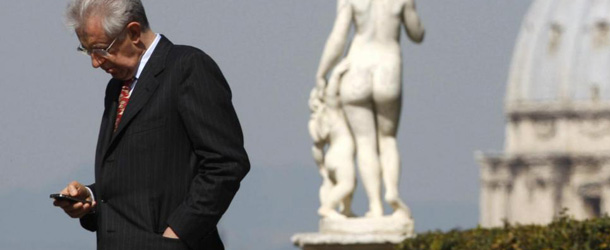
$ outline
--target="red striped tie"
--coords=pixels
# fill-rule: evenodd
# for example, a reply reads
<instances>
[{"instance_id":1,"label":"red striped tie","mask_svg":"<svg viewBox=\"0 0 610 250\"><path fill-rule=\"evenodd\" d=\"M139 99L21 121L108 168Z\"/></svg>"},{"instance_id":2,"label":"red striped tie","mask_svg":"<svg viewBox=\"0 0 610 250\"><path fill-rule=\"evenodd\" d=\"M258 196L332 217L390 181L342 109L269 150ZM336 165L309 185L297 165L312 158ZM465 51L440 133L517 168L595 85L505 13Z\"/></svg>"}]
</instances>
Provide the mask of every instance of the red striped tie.
<instances>
[{"instance_id":1,"label":"red striped tie","mask_svg":"<svg viewBox=\"0 0 610 250\"><path fill-rule=\"evenodd\" d=\"M115 122L114 127L114 131L115 133L117 129L129 100L130 96L130 92L131 86L134 81L132 78L131 80L129 80L125 81L120 94L119 101L119 105L117 109L117 113Z\"/></svg>"}]
</instances>

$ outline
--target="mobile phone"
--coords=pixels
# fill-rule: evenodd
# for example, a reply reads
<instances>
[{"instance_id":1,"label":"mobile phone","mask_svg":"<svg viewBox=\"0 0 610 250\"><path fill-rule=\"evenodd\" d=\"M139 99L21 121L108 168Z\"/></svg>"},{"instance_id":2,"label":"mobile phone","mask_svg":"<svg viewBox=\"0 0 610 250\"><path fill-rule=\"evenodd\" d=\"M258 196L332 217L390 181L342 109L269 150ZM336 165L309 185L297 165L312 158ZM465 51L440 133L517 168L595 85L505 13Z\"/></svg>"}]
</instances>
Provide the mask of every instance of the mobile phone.
<instances>
[{"instance_id":1,"label":"mobile phone","mask_svg":"<svg viewBox=\"0 0 610 250\"><path fill-rule=\"evenodd\" d=\"M67 195L61 194L55 193L57 194L52 194L51 193L50 198L58 200L63 200L67 201L71 203L81 202L83 203L87 203L91 204L93 202Z\"/></svg>"}]
</instances>

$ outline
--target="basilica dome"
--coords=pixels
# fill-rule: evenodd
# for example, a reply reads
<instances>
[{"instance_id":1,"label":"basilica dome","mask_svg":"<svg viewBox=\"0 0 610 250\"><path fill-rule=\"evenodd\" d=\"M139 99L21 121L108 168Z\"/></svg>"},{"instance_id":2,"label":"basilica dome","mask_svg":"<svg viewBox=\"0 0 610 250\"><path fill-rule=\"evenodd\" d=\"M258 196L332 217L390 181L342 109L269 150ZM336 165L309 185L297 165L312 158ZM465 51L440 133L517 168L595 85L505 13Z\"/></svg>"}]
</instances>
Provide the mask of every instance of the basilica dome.
<instances>
[{"instance_id":1,"label":"basilica dome","mask_svg":"<svg viewBox=\"0 0 610 250\"><path fill-rule=\"evenodd\" d=\"M507 87L505 102L507 124L505 150L510 153L555 153L578 152L597 152L610 150L610 86L610 0L535 0L526 14L515 47Z\"/></svg>"},{"instance_id":2,"label":"basilica dome","mask_svg":"<svg viewBox=\"0 0 610 250\"><path fill-rule=\"evenodd\" d=\"M533 2L522 24L521 31L516 44L508 84L506 99L507 109L519 109L525 105L545 104L549 105L556 104L568 105L590 101L610 101L610 1L602 0L538 0Z\"/></svg>"},{"instance_id":3,"label":"basilica dome","mask_svg":"<svg viewBox=\"0 0 610 250\"><path fill-rule=\"evenodd\" d=\"M552 221L553 217L566 212L572 217L578 219L589 219L610 213L610 131L610 0L534 0L522 23L521 30L514 49L505 98L506 120L505 152L480 154L477 158L481 168L481 225L488 227L502 226L505 222L525 224L546 224Z\"/></svg>"}]
</instances>

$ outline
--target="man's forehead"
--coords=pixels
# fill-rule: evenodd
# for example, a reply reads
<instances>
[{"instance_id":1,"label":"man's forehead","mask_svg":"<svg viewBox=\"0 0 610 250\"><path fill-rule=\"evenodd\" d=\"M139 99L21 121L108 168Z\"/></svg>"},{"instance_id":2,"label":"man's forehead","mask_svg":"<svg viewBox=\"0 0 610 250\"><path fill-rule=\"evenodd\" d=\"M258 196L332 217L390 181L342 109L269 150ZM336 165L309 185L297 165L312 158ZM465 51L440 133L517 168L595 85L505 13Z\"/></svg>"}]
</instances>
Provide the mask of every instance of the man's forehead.
<instances>
[{"instance_id":1,"label":"man's forehead","mask_svg":"<svg viewBox=\"0 0 610 250\"><path fill-rule=\"evenodd\" d=\"M79 41L85 46L90 46L94 45L98 43L105 43L108 39L102 25L101 18L93 17L88 17L84 22L82 26L78 29L76 31Z\"/></svg>"}]
</instances>

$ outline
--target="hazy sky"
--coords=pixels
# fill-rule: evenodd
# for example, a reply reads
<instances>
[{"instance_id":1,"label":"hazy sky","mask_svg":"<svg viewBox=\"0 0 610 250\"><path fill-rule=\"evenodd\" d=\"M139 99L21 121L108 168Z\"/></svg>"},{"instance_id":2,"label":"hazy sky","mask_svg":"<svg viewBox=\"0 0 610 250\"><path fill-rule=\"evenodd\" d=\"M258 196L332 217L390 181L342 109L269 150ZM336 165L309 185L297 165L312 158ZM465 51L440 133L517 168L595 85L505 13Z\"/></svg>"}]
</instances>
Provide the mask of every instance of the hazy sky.
<instances>
[{"instance_id":1,"label":"hazy sky","mask_svg":"<svg viewBox=\"0 0 610 250\"><path fill-rule=\"evenodd\" d=\"M289 239L293 233L317 231L318 188L321 180L310 154L311 141L306 128L309 113L307 102L323 47L334 21L336 0L282 0L144 1L152 28L178 44L189 44L203 49L217 61L232 88L234 105L240 118L252 167L230 208L218 227L228 249L295 249ZM418 9L427 33L423 45L415 45L403 37L404 67L404 99L399 136L399 147L402 159L401 196L413 210L416 231L475 227L478 221L478 167L473 156L476 150L496 152L502 150L504 133L503 99L510 60L521 21L531 1L447 0L418 0ZM68 1L29 0L25 1L3 1L0 5L0 56L0 116L0 249L95 249L95 236L52 205L48 195L61 189L71 180L92 183L94 154L103 105L104 90L109 77L105 72L91 68L89 59L76 52L77 37L63 25L63 11ZM366 198L359 185L353 209L359 214L365 213Z\"/></svg>"}]
</instances>

